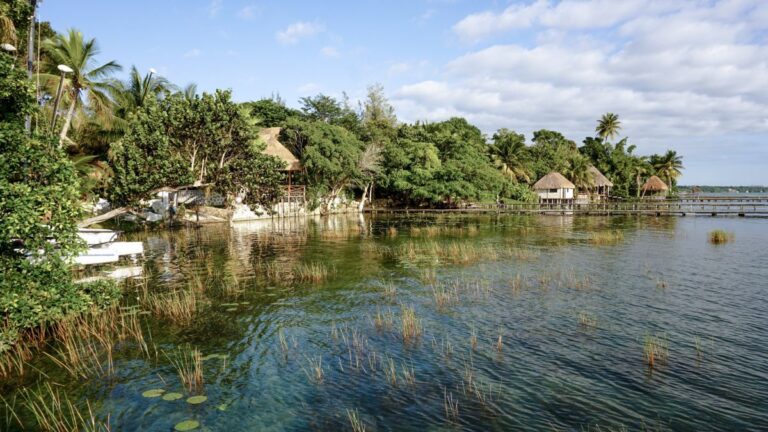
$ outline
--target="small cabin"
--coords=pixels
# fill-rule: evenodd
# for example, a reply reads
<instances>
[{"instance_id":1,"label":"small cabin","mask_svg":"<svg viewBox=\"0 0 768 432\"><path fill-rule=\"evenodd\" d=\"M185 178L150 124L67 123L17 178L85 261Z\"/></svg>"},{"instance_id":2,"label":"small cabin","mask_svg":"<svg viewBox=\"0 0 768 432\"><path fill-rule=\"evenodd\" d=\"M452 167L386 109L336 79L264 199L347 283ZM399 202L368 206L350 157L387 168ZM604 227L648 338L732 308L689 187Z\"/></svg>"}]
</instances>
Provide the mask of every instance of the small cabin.
<instances>
[{"instance_id":1,"label":"small cabin","mask_svg":"<svg viewBox=\"0 0 768 432\"><path fill-rule=\"evenodd\" d=\"M561 174L557 172L553 172L544 176L533 185L533 188L539 197L540 203L547 204L571 204L574 200L575 185Z\"/></svg>"},{"instance_id":2,"label":"small cabin","mask_svg":"<svg viewBox=\"0 0 768 432\"><path fill-rule=\"evenodd\" d=\"M589 189L589 193L592 201L602 201L606 200L610 197L611 189L613 188L614 184L594 166L590 166L588 170L591 176L592 183Z\"/></svg>"},{"instance_id":3,"label":"small cabin","mask_svg":"<svg viewBox=\"0 0 768 432\"><path fill-rule=\"evenodd\" d=\"M283 186L283 191L282 202L291 202L304 203L306 198L306 189L304 185L296 185L293 181L293 174L299 172L303 169L302 165L298 158L279 141L281 131L281 127L263 128L259 133L259 138L266 143L266 147L262 153L268 155L277 157L284 162L285 166L284 171L287 175L287 184Z\"/></svg>"},{"instance_id":4,"label":"small cabin","mask_svg":"<svg viewBox=\"0 0 768 432\"><path fill-rule=\"evenodd\" d=\"M642 195L644 197L652 198L657 199L662 199L666 197L669 188L660 178L654 175L649 178L641 187Z\"/></svg>"}]
</instances>

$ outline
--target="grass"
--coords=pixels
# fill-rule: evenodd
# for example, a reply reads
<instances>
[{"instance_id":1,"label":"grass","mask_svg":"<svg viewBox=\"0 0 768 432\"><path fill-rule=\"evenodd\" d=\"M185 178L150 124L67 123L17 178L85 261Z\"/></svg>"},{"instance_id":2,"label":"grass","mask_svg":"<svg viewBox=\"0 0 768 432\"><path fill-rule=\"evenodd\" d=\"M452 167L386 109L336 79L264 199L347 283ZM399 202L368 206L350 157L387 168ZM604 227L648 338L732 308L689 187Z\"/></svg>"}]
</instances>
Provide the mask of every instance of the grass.
<instances>
[{"instance_id":1,"label":"grass","mask_svg":"<svg viewBox=\"0 0 768 432\"><path fill-rule=\"evenodd\" d=\"M81 431L86 432L110 432L109 420L102 422L96 419L89 402L86 402L84 410L58 391L52 387L47 381L45 384L36 389L24 389L20 392L23 408L28 415L21 416L26 420L33 419L39 430L57 432ZM16 408L7 406L21 427L25 427L16 412Z\"/></svg>"},{"instance_id":2,"label":"grass","mask_svg":"<svg viewBox=\"0 0 768 432\"><path fill-rule=\"evenodd\" d=\"M657 335L646 335L644 339L643 352L644 361L650 369L657 368L658 365L667 363L669 356L668 341L665 334Z\"/></svg>"},{"instance_id":3,"label":"grass","mask_svg":"<svg viewBox=\"0 0 768 432\"><path fill-rule=\"evenodd\" d=\"M618 243L624 240L624 236L622 232L617 230L607 231L595 232L591 233L589 240L590 244L601 245L609 245Z\"/></svg>"},{"instance_id":4,"label":"grass","mask_svg":"<svg viewBox=\"0 0 768 432\"><path fill-rule=\"evenodd\" d=\"M346 412L353 432L365 432L366 430L365 425L360 418L357 410L355 409L351 410L347 408Z\"/></svg>"},{"instance_id":5,"label":"grass","mask_svg":"<svg viewBox=\"0 0 768 432\"><path fill-rule=\"evenodd\" d=\"M197 349L191 349L188 347L179 347L177 352L169 356L166 352L166 356L173 365L176 370L182 384L189 394L201 394L204 386L203 360L201 352Z\"/></svg>"},{"instance_id":6,"label":"grass","mask_svg":"<svg viewBox=\"0 0 768 432\"><path fill-rule=\"evenodd\" d=\"M146 305L153 314L159 317L167 319L178 324L187 324L191 322L198 309L199 303L195 292L182 290L160 294L149 294L146 300Z\"/></svg>"},{"instance_id":7,"label":"grass","mask_svg":"<svg viewBox=\"0 0 768 432\"><path fill-rule=\"evenodd\" d=\"M585 311L581 311L578 315L578 320L579 324L582 328L591 329L596 328L598 323L597 318L594 314Z\"/></svg>"},{"instance_id":8,"label":"grass","mask_svg":"<svg viewBox=\"0 0 768 432\"><path fill-rule=\"evenodd\" d=\"M444 388L444 409L446 417L449 421L454 421L458 419L459 413L459 407L458 400L454 398L452 393L448 392L446 388Z\"/></svg>"},{"instance_id":9,"label":"grass","mask_svg":"<svg viewBox=\"0 0 768 432\"><path fill-rule=\"evenodd\" d=\"M422 333L421 321L417 316L413 307L402 306L401 323L401 332L404 343L411 343L417 341L420 337Z\"/></svg>"},{"instance_id":10,"label":"grass","mask_svg":"<svg viewBox=\"0 0 768 432\"><path fill-rule=\"evenodd\" d=\"M394 322L394 313L390 310L383 312L379 309L377 309L377 314L373 317L372 322L377 331L381 331L388 330L392 329Z\"/></svg>"},{"instance_id":11,"label":"grass","mask_svg":"<svg viewBox=\"0 0 768 432\"><path fill-rule=\"evenodd\" d=\"M316 357L314 358L308 359L309 369L303 369L310 381L316 384L323 384L325 376L321 357Z\"/></svg>"},{"instance_id":12,"label":"grass","mask_svg":"<svg viewBox=\"0 0 768 432\"><path fill-rule=\"evenodd\" d=\"M715 230L710 232L708 237L709 243L717 245L728 243L734 240L735 237L733 233L730 233L723 230Z\"/></svg>"},{"instance_id":13,"label":"grass","mask_svg":"<svg viewBox=\"0 0 768 432\"><path fill-rule=\"evenodd\" d=\"M450 306L459 303L459 298L458 287L456 283L452 286L440 285L432 285L431 292L432 290L432 296L438 309L439 310L443 310Z\"/></svg>"},{"instance_id":14,"label":"grass","mask_svg":"<svg viewBox=\"0 0 768 432\"><path fill-rule=\"evenodd\" d=\"M298 281L305 282L319 283L328 279L330 275L335 274L335 269L322 263L302 263L295 267L294 271L295 277Z\"/></svg>"}]
</instances>

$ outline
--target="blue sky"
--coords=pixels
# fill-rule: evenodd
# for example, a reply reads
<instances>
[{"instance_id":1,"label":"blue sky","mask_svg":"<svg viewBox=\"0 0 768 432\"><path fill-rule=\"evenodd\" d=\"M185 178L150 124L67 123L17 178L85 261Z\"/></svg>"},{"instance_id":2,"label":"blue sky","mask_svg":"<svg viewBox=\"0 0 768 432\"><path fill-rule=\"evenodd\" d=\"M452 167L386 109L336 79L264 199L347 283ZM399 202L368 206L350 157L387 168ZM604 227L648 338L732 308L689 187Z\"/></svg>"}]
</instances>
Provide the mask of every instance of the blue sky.
<instances>
[{"instance_id":1,"label":"blue sky","mask_svg":"<svg viewBox=\"0 0 768 432\"><path fill-rule=\"evenodd\" d=\"M768 184L768 0L547 0L503 1L441 0L276 1L254 0L179 0L147 1L45 0L40 10L41 19L50 21L59 32L74 26L100 42L102 60L115 59L127 68L134 64L143 72L152 67L180 86L194 81L202 91L230 87L239 102L279 94L294 107L299 97L321 93L339 96L345 90L353 101L362 97L368 84L382 82L402 121L439 120L462 115L489 134L502 126L527 134L542 127L560 131L577 142L593 133L595 121L603 112L618 112L624 124L623 132L642 154L673 148L685 156L684 184Z\"/></svg>"}]
</instances>

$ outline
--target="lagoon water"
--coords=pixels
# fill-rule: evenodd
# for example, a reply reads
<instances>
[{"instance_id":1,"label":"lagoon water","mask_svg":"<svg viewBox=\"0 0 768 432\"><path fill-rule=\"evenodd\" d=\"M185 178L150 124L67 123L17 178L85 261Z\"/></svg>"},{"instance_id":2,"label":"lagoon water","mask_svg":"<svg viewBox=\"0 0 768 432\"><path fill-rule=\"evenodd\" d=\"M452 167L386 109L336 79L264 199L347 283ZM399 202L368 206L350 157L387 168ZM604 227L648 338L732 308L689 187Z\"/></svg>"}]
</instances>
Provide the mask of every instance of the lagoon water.
<instances>
[{"instance_id":1,"label":"lagoon water","mask_svg":"<svg viewBox=\"0 0 768 432\"><path fill-rule=\"evenodd\" d=\"M530 216L433 216L305 219L132 235L146 242L145 272L150 291L188 289L192 280L202 281L202 305L191 324L181 325L147 314L145 333L160 353L182 346L197 347L204 354L205 403L196 405L141 396L148 389L184 392L175 370L163 353L148 359L128 347L116 350L115 377L77 381L41 359L37 365L73 399L90 401L98 418L109 416L112 430L169 430L185 419L199 420L201 431L351 430L349 415L355 413L368 431L499 430L768 430L768 219ZM323 282L282 281L264 276L267 268L287 274L299 264L321 264L332 273ZM644 339L653 335L668 343L668 359L649 368L644 361ZM413 307L423 332L416 340L404 343L400 325L404 307ZM732 232L735 240L725 245L709 245L706 235L715 228ZM623 233L623 240L591 242L593 233ZM439 293L449 293L445 305L435 301ZM316 378L313 367L323 368L322 381ZM456 257L460 249L472 256ZM13 394L6 382L3 393Z\"/></svg>"}]
</instances>

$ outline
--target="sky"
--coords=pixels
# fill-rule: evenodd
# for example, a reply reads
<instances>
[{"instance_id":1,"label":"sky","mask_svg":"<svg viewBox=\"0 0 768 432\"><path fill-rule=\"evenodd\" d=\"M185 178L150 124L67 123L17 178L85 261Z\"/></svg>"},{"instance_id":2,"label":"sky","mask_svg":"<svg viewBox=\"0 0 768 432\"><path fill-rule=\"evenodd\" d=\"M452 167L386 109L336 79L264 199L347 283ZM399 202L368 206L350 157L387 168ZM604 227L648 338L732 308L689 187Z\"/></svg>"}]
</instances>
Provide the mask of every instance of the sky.
<instances>
[{"instance_id":1,"label":"sky","mask_svg":"<svg viewBox=\"0 0 768 432\"><path fill-rule=\"evenodd\" d=\"M671 148L683 155L685 168L680 184L733 185L768 185L768 0L528 0L524 1L438 0L161 0L44 0L39 10L40 20L49 21L58 32L74 27L99 42L101 61L116 60L127 70L134 64L141 72L151 68L180 86L195 82L203 92L228 87L238 102L280 95L289 106L299 107L299 98L321 93L341 98L344 91L353 102L364 98L368 85L381 82L401 121L438 121L463 116L489 136L501 127L524 133L529 140L536 129L555 129L578 143L593 134L597 119L606 111L619 114L623 127L621 135L637 146L637 154L659 153Z\"/></svg>"}]
</instances>

